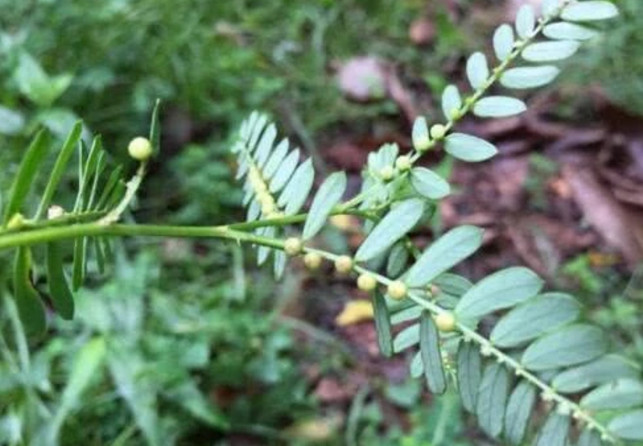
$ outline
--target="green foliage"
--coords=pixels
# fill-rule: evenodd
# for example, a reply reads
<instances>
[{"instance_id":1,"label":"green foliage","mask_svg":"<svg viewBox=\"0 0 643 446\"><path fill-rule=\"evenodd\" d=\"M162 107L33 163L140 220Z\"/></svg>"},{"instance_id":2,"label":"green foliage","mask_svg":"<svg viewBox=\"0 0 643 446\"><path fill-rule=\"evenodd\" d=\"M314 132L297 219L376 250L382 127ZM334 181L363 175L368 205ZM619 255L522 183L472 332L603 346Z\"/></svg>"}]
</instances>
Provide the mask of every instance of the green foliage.
<instances>
[{"instance_id":1,"label":"green foliage","mask_svg":"<svg viewBox=\"0 0 643 446\"><path fill-rule=\"evenodd\" d=\"M361 192L342 203L347 177L342 173L331 174L312 198L315 173L312 158L300 160L300 151L287 139L279 140L277 127L265 115L254 112L242 124L232 148L244 194L242 202L247 209L247 221L212 227L152 225L119 222L135 198L146 171L146 160L142 160L135 175L125 184L119 172L105 177L107 155L98 136L87 151L77 124L67 139L34 218L27 220L20 214L48 145L40 132L16 175L0 236L0 251L15 249L12 292L22 322L30 332L41 333L46 329L45 313L32 279L32 248L49 243L48 278L54 302L65 317L74 311L56 242L73 241L72 288L78 292L87 275L89 246L96 247L96 263L101 270L107 255L102 237L133 236L195 237L219 239L255 245L259 265L272 260L274 277L282 277L287 265L287 255L315 254L335 263L339 273L371 274L379 288L387 287L388 294L373 290L379 347L385 355L412 350L411 375L424 376L431 392L445 393L451 381L457 386L465 409L474 414L486 435L518 445L528 436L539 446L567 444L577 436L569 428L584 428L580 443L643 440L640 371L609 351L609 341L600 327L579 321L580 310L574 298L556 293L541 293L544 283L534 272L521 266L499 270L473 284L449 271L481 247L482 230L468 225L452 229L420 252L410 234L450 191L440 174L413 166L428 150L443 147L446 154L463 161L481 162L498 153L492 144L475 136L452 131L468 112L484 118L513 116L527 110L522 98L488 93L496 83L519 89L541 86L554 80L559 70L548 63L570 58L589 35L575 27L575 22L604 20L615 16L614 6L606 1L544 2L541 19L528 4L519 10L514 32L504 24L494 32L495 69L484 54L476 51L466 62L466 76L472 89L464 99L457 87L447 86L441 98L446 121L429 127L426 118L418 118L412 130L413 153L400 157L397 144L386 144L368 156ZM171 437L172 425L164 425L158 403L162 399L182 407L187 413L219 430L229 428L229 419L208 401L189 377L192 370L206 367L211 339L186 346L185 342L158 334L144 340L142 326L145 316L141 299L127 299L124 293L143 294L147 267L143 259L138 267L115 275L121 279L111 284L109 300L78 299L91 309L83 313L89 328L90 344L79 352L79 359L109 375L146 443L161 444ZM359 216L365 237L353 258L313 247L298 238L301 222L306 241L322 230L331 214ZM37 429L24 430L35 439L64 432L65 418L91 383L90 375L73 367L68 387L62 391L57 415ZM79 153L77 196L71 212L45 220L43 216L76 141ZM249 366L255 378L269 385L278 382L283 372L278 352L290 341L276 336L260 350L265 362ZM153 115L149 140L159 154L158 103ZM49 106L67 81L62 76L38 104ZM141 342L166 370L153 375ZM163 316L160 332L178 323L170 315L180 314L180 307ZM536 396L548 403L540 418L533 415ZM520 59L546 65L508 68ZM152 354L166 349L172 350L171 368L164 352L159 359ZM377 272L383 269L396 271L396 281ZM227 380L243 378L243 374L223 373ZM199 323L209 326L211 314L205 313ZM547 26L558 24L558 28L541 36ZM311 212L300 212L312 197ZM457 366L452 374L452 357Z\"/></svg>"}]
</instances>

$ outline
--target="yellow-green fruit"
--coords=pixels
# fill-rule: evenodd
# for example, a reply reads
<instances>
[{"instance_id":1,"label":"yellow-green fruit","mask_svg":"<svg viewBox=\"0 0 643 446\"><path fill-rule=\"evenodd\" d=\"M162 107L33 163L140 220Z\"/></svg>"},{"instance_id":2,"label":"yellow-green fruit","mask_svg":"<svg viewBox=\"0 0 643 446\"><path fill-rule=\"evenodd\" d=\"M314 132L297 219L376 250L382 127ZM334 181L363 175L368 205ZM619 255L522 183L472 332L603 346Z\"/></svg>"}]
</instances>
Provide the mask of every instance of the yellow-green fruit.
<instances>
[{"instance_id":1,"label":"yellow-green fruit","mask_svg":"<svg viewBox=\"0 0 643 446\"><path fill-rule=\"evenodd\" d=\"M406 156L401 156L399 157L398 157L395 164L397 169L401 171L405 171L409 170L412 166L411 160L410 157Z\"/></svg>"},{"instance_id":2,"label":"yellow-green fruit","mask_svg":"<svg viewBox=\"0 0 643 446\"><path fill-rule=\"evenodd\" d=\"M15 229L19 229L22 228L25 222L25 216L20 213L16 213L11 217L7 223L6 227L11 230Z\"/></svg>"},{"instance_id":3,"label":"yellow-green fruit","mask_svg":"<svg viewBox=\"0 0 643 446\"><path fill-rule=\"evenodd\" d=\"M393 178L395 174L395 169L391 166L386 166L381 169L379 173L381 178L385 181L389 181Z\"/></svg>"},{"instance_id":4,"label":"yellow-green fruit","mask_svg":"<svg viewBox=\"0 0 643 446\"><path fill-rule=\"evenodd\" d=\"M437 140L441 139L445 136L446 132L446 128L444 125L440 124L436 124L431 127L430 131L430 135L432 139Z\"/></svg>"},{"instance_id":5,"label":"yellow-green fruit","mask_svg":"<svg viewBox=\"0 0 643 446\"><path fill-rule=\"evenodd\" d=\"M369 292L374 290L377 286L377 282L374 277L370 274L364 273L359 276L357 280L357 285L360 290Z\"/></svg>"},{"instance_id":6,"label":"yellow-green fruit","mask_svg":"<svg viewBox=\"0 0 643 446\"><path fill-rule=\"evenodd\" d=\"M320 255L316 253L309 253L304 256L304 263L308 269L313 270L317 270L320 266L322 262L322 259Z\"/></svg>"},{"instance_id":7,"label":"yellow-green fruit","mask_svg":"<svg viewBox=\"0 0 643 446\"><path fill-rule=\"evenodd\" d=\"M435 322L438 329L443 332L449 332L453 331L456 327L456 319L454 315L450 312L446 312L435 316Z\"/></svg>"},{"instance_id":8,"label":"yellow-green fruit","mask_svg":"<svg viewBox=\"0 0 643 446\"><path fill-rule=\"evenodd\" d=\"M396 300L400 300L406 297L408 290L406 284L403 282L398 280L390 283L387 290L389 296Z\"/></svg>"},{"instance_id":9,"label":"yellow-green fruit","mask_svg":"<svg viewBox=\"0 0 643 446\"><path fill-rule=\"evenodd\" d=\"M289 238L285 241L284 248L285 253L290 256L295 256L301 253L303 246L301 239L294 237Z\"/></svg>"},{"instance_id":10,"label":"yellow-green fruit","mask_svg":"<svg viewBox=\"0 0 643 446\"><path fill-rule=\"evenodd\" d=\"M337 258L335 262L335 267L337 271L342 274L348 274L352 270L353 266L353 259L349 256L344 255Z\"/></svg>"},{"instance_id":11,"label":"yellow-green fruit","mask_svg":"<svg viewBox=\"0 0 643 446\"><path fill-rule=\"evenodd\" d=\"M133 158L140 161L144 161L150 158L152 154L153 150L151 142L147 138L141 137L136 137L129 143L128 148L129 155Z\"/></svg>"}]
</instances>

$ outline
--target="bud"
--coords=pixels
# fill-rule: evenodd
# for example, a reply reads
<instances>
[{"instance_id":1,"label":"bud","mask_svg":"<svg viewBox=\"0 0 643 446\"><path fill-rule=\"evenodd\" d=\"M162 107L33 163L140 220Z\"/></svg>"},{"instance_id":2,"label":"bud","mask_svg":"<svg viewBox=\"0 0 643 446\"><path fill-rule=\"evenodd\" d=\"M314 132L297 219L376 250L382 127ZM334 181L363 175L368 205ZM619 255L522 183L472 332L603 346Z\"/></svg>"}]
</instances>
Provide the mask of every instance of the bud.
<instances>
[{"instance_id":1,"label":"bud","mask_svg":"<svg viewBox=\"0 0 643 446\"><path fill-rule=\"evenodd\" d=\"M419 152L423 152L427 150L430 146L431 142L430 141L428 127L425 117L418 117L415 121L413 126L412 133L412 140L414 148Z\"/></svg>"},{"instance_id":2,"label":"bud","mask_svg":"<svg viewBox=\"0 0 643 446\"><path fill-rule=\"evenodd\" d=\"M440 124L436 124L431 127L430 131L430 135L432 139L436 140L440 140L445 137L446 132L446 128L444 125Z\"/></svg>"},{"instance_id":3,"label":"bud","mask_svg":"<svg viewBox=\"0 0 643 446\"><path fill-rule=\"evenodd\" d=\"M395 163L396 168L400 171L405 171L409 170L412 166L411 160L409 156L402 156L398 157Z\"/></svg>"},{"instance_id":4,"label":"bud","mask_svg":"<svg viewBox=\"0 0 643 446\"><path fill-rule=\"evenodd\" d=\"M456 327L456 319L452 312L445 312L435 316L435 322L438 329L443 332L449 332L453 331Z\"/></svg>"},{"instance_id":5,"label":"bud","mask_svg":"<svg viewBox=\"0 0 643 446\"><path fill-rule=\"evenodd\" d=\"M404 282L397 280L398 281L391 282L388 287L387 292L390 297L396 300L400 300L406 297L408 290L406 285Z\"/></svg>"},{"instance_id":6,"label":"bud","mask_svg":"<svg viewBox=\"0 0 643 446\"><path fill-rule=\"evenodd\" d=\"M377 286L377 282L371 274L365 273L359 276L357 280L357 285L360 290L369 292L374 290Z\"/></svg>"},{"instance_id":7,"label":"bud","mask_svg":"<svg viewBox=\"0 0 643 446\"><path fill-rule=\"evenodd\" d=\"M393 167L391 166L384 166L379 172L381 178L385 181L390 181L395 175L395 171Z\"/></svg>"},{"instance_id":8,"label":"bud","mask_svg":"<svg viewBox=\"0 0 643 446\"><path fill-rule=\"evenodd\" d=\"M291 256L295 256L301 253L303 246L301 239L295 237L291 237L286 240L284 246L284 250L287 255Z\"/></svg>"},{"instance_id":9,"label":"bud","mask_svg":"<svg viewBox=\"0 0 643 446\"><path fill-rule=\"evenodd\" d=\"M150 158L153 151L151 143L147 138L141 137L136 137L129 143L128 148L129 155L133 158L140 161L144 161Z\"/></svg>"},{"instance_id":10,"label":"bud","mask_svg":"<svg viewBox=\"0 0 643 446\"><path fill-rule=\"evenodd\" d=\"M348 274L352 270L353 266L353 259L349 256L344 255L337 258L335 262L335 267L337 271L342 274Z\"/></svg>"},{"instance_id":11,"label":"bud","mask_svg":"<svg viewBox=\"0 0 643 446\"><path fill-rule=\"evenodd\" d=\"M309 270L317 270L321 265L322 259L320 255L316 253L312 252L308 253L304 256L304 263Z\"/></svg>"},{"instance_id":12,"label":"bud","mask_svg":"<svg viewBox=\"0 0 643 446\"><path fill-rule=\"evenodd\" d=\"M47 218L50 220L62 217L65 213L65 209L58 205L53 205L48 208L47 213Z\"/></svg>"}]
</instances>

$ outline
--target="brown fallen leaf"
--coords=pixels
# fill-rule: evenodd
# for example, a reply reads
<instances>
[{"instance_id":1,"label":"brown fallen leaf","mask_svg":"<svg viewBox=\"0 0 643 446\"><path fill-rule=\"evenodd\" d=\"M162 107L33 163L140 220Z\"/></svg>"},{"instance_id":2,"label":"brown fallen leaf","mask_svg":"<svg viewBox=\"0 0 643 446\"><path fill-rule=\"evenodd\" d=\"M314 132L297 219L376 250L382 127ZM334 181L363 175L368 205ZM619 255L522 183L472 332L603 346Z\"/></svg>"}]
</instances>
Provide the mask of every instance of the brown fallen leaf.
<instances>
[{"instance_id":1,"label":"brown fallen leaf","mask_svg":"<svg viewBox=\"0 0 643 446\"><path fill-rule=\"evenodd\" d=\"M605 240L609 244L621 252L630 265L635 265L643 259L643 246L637 236L637 227L641 227L641 221L637 219L618 202L608 188L600 182L597 176L591 168L578 163L567 163L562 168L563 177L570 185L576 202L581 209L585 218Z\"/></svg>"}]
</instances>

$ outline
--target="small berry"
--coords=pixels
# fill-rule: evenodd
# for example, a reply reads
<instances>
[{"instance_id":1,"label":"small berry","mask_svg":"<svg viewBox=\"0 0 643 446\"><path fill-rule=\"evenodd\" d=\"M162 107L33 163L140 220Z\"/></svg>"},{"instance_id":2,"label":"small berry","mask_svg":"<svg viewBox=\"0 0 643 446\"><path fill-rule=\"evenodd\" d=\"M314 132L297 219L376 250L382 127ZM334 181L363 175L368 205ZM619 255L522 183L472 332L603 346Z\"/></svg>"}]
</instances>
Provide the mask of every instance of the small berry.
<instances>
[{"instance_id":1,"label":"small berry","mask_svg":"<svg viewBox=\"0 0 643 446\"><path fill-rule=\"evenodd\" d=\"M301 253L303 246L301 239L295 237L291 237L286 240L284 246L284 250L288 256L295 256Z\"/></svg>"},{"instance_id":2,"label":"small berry","mask_svg":"<svg viewBox=\"0 0 643 446\"><path fill-rule=\"evenodd\" d=\"M411 160L409 156L401 156L399 157L398 157L395 163L396 168L401 171L405 171L409 170L412 166L412 164Z\"/></svg>"},{"instance_id":3,"label":"small berry","mask_svg":"<svg viewBox=\"0 0 643 446\"><path fill-rule=\"evenodd\" d=\"M369 292L374 290L377 286L377 282L374 277L370 274L364 273L359 276L357 280L357 285L360 290Z\"/></svg>"},{"instance_id":4,"label":"small berry","mask_svg":"<svg viewBox=\"0 0 643 446\"><path fill-rule=\"evenodd\" d=\"M379 172L381 178L385 181L390 181L395 175L395 171L393 167L391 166L384 166Z\"/></svg>"},{"instance_id":5,"label":"small berry","mask_svg":"<svg viewBox=\"0 0 643 446\"><path fill-rule=\"evenodd\" d=\"M438 329L443 332L449 332L453 331L456 327L456 319L452 312L445 312L435 316L435 322Z\"/></svg>"},{"instance_id":6,"label":"small berry","mask_svg":"<svg viewBox=\"0 0 643 446\"><path fill-rule=\"evenodd\" d=\"M408 290L406 284L403 282L398 280L390 283L387 290L389 296L396 300L400 300L406 297Z\"/></svg>"},{"instance_id":7,"label":"small berry","mask_svg":"<svg viewBox=\"0 0 643 446\"><path fill-rule=\"evenodd\" d=\"M61 217L65 214L65 209L58 205L53 205L48 208L47 213L47 218L51 220L52 219L60 218Z\"/></svg>"},{"instance_id":8,"label":"small berry","mask_svg":"<svg viewBox=\"0 0 643 446\"><path fill-rule=\"evenodd\" d=\"M342 274L348 274L352 270L353 266L353 259L349 256L344 255L337 258L335 262L335 267L337 271Z\"/></svg>"},{"instance_id":9,"label":"small berry","mask_svg":"<svg viewBox=\"0 0 643 446\"><path fill-rule=\"evenodd\" d=\"M23 227L25 222L25 219L24 215L20 213L15 213L9 220L6 226L7 228L11 230L15 229L19 229Z\"/></svg>"},{"instance_id":10,"label":"small berry","mask_svg":"<svg viewBox=\"0 0 643 446\"><path fill-rule=\"evenodd\" d=\"M129 142L128 149L129 155L133 158L140 161L144 161L150 158L152 154L153 150L151 142L147 138L141 137L137 137Z\"/></svg>"},{"instance_id":11,"label":"small berry","mask_svg":"<svg viewBox=\"0 0 643 446\"><path fill-rule=\"evenodd\" d=\"M321 256L319 254L312 252L308 253L304 256L304 263L309 270L316 270L321 266L322 260Z\"/></svg>"},{"instance_id":12,"label":"small berry","mask_svg":"<svg viewBox=\"0 0 643 446\"><path fill-rule=\"evenodd\" d=\"M493 353L492 348L490 345L486 344L483 344L480 350L482 356L487 357L491 356Z\"/></svg>"},{"instance_id":13,"label":"small berry","mask_svg":"<svg viewBox=\"0 0 643 446\"><path fill-rule=\"evenodd\" d=\"M444 125L440 124L436 124L431 127L430 131L430 135L432 139L436 140L440 140L441 139L445 136L446 132L446 128Z\"/></svg>"}]
</instances>

